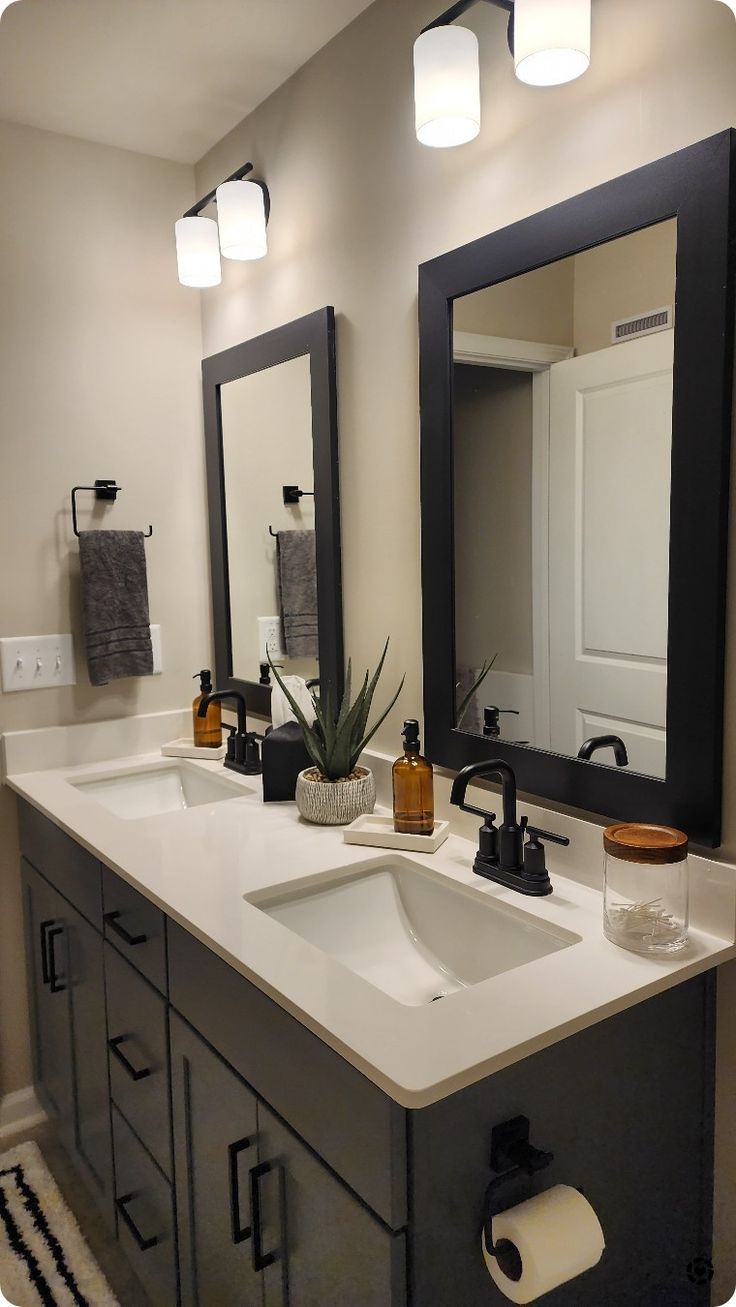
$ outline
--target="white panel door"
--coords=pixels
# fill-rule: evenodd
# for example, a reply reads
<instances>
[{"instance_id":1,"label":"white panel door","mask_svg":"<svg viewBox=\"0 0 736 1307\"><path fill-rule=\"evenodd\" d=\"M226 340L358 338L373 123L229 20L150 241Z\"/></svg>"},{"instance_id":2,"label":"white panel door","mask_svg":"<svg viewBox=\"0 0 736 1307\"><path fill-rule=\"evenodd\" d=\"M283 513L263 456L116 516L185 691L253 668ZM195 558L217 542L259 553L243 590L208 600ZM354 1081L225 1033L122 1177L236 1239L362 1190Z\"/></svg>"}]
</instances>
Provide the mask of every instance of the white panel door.
<instances>
[{"instance_id":1,"label":"white panel door","mask_svg":"<svg viewBox=\"0 0 736 1307\"><path fill-rule=\"evenodd\" d=\"M666 660L668 613L668 566L671 454L673 331L666 331L552 365L550 372L550 462L549 591L551 744L553 751L574 755L588 736L613 732L625 740L632 770L664 778L666 761ZM596 762L614 761L610 752L596 755Z\"/></svg>"}]
</instances>

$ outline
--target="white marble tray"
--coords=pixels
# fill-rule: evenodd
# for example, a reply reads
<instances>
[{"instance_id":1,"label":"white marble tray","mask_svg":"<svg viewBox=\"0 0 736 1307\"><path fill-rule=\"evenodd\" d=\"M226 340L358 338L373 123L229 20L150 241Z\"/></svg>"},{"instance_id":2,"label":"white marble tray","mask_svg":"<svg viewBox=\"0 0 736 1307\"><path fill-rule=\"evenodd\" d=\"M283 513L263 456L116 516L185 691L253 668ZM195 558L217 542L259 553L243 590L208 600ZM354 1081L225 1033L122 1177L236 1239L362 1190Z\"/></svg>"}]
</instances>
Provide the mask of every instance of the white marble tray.
<instances>
[{"instance_id":1,"label":"white marble tray","mask_svg":"<svg viewBox=\"0 0 736 1307\"><path fill-rule=\"evenodd\" d=\"M449 821L435 821L433 834L426 836L394 832L393 816L371 814L361 816L344 829L343 836L345 842L349 843L430 853L436 852L447 839L449 832Z\"/></svg>"}]
</instances>

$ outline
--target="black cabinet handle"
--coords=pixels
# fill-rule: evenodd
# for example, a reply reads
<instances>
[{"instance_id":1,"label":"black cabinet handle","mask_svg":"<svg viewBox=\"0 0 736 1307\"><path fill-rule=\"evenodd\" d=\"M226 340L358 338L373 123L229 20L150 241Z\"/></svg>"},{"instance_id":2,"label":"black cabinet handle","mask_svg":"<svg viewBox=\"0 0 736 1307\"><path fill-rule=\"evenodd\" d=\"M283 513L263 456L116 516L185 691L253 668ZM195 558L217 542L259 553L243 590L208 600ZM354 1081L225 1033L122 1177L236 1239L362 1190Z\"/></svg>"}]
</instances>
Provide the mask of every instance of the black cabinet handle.
<instances>
[{"instance_id":1,"label":"black cabinet handle","mask_svg":"<svg viewBox=\"0 0 736 1307\"><path fill-rule=\"evenodd\" d=\"M272 1162L263 1162L251 1169L250 1174L250 1189L253 1230L252 1263L254 1271L260 1272L276 1262L276 1257L275 1253L264 1253L263 1248L262 1221L262 1214L260 1192L260 1178L274 1170Z\"/></svg>"},{"instance_id":2,"label":"black cabinet handle","mask_svg":"<svg viewBox=\"0 0 736 1307\"><path fill-rule=\"evenodd\" d=\"M50 992L54 994L64 992L66 988L66 982L57 975L54 943L55 939L64 934L64 927L60 924L56 924L52 921L48 921L41 924L42 950L42 970L45 983L49 985Z\"/></svg>"},{"instance_id":3,"label":"black cabinet handle","mask_svg":"<svg viewBox=\"0 0 736 1307\"><path fill-rule=\"evenodd\" d=\"M49 972L46 933L49 927L54 924L53 919L48 919L40 923L40 936L41 958L42 980L44 985L50 984L51 977Z\"/></svg>"},{"instance_id":4,"label":"black cabinet handle","mask_svg":"<svg viewBox=\"0 0 736 1307\"><path fill-rule=\"evenodd\" d=\"M121 1035L116 1037L108 1039L108 1046L110 1050L123 1067L132 1080L137 1082L151 1075L151 1068L147 1067L136 1069L121 1050L120 1045L132 1037L128 1035Z\"/></svg>"},{"instance_id":5,"label":"black cabinet handle","mask_svg":"<svg viewBox=\"0 0 736 1307\"><path fill-rule=\"evenodd\" d=\"M240 1193L238 1163L239 1155L251 1147L253 1141L249 1138L244 1138L229 1145L228 1150L228 1160L231 1218L232 1242L236 1245L251 1237L251 1227L241 1225L240 1202Z\"/></svg>"},{"instance_id":6,"label":"black cabinet handle","mask_svg":"<svg viewBox=\"0 0 736 1307\"><path fill-rule=\"evenodd\" d=\"M159 1235L145 1238L141 1233L127 1210L127 1205L134 1200L136 1194L130 1193L116 1200L116 1208L134 1239L140 1251L145 1252L156 1246L160 1243Z\"/></svg>"},{"instance_id":7,"label":"black cabinet handle","mask_svg":"<svg viewBox=\"0 0 736 1307\"><path fill-rule=\"evenodd\" d=\"M145 943L149 940L147 934L140 934L134 935L126 930L119 920L122 914L120 910L104 913L104 921L117 936L127 945L131 947L137 946Z\"/></svg>"}]
</instances>

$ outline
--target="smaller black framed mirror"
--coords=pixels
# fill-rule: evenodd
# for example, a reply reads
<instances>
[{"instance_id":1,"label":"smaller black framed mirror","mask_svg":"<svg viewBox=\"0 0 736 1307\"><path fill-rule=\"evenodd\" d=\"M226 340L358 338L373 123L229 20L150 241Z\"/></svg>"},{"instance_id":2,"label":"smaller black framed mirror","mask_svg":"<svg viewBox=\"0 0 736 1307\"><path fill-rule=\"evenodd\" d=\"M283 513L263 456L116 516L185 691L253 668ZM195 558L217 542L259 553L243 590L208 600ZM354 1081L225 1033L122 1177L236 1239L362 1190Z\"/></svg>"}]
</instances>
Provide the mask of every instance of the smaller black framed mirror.
<instances>
[{"instance_id":1,"label":"smaller black framed mirror","mask_svg":"<svg viewBox=\"0 0 736 1307\"><path fill-rule=\"evenodd\" d=\"M344 674L335 325L334 309L328 306L202 361L216 681L217 689L237 689L245 695L248 711L268 717L271 693L265 656L266 641L274 662L283 670L341 692Z\"/></svg>"},{"instance_id":2,"label":"smaller black framed mirror","mask_svg":"<svg viewBox=\"0 0 736 1307\"><path fill-rule=\"evenodd\" d=\"M603 816L676 825L704 846L720 843L726 574L734 335L735 133L729 130L446 254L419 268L424 711L426 753L452 770L496 756L511 764L525 792Z\"/></svg>"}]
</instances>

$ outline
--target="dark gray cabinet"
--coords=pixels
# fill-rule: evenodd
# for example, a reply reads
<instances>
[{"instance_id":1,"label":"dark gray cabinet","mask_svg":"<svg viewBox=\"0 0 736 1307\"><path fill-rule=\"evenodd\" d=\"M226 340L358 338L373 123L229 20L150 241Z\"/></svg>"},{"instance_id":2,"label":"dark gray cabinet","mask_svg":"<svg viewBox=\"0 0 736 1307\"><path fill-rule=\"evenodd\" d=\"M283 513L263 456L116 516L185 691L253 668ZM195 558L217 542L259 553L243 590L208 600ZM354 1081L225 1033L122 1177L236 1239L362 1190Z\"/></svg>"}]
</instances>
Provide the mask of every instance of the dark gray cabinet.
<instances>
[{"instance_id":1,"label":"dark gray cabinet","mask_svg":"<svg viewBox=\"0 0 736 1307\"><path fill-rule=\"evenodd\" d=\"M66 927L69 908L62 897L23 860L22 873L25 907L27 972L31 1012L34 1076L37 1094L45 1110L57 1121L61 1135L67 1142L74 1139L74 1099L72 1073L72 1037L67 984Z\"/></svg>"},{"instance_id":2,"label":"dark gray cabinet","mask_svg":"<svg viewBox=\"0 0 736 1307\"><path fill-rule=\"evenodd\" d=\"M171 1186L117 1109L112 1107L115 1161L115 1208L118 1219L118 1236L135 1271L154 1307L174 1307L177 1302L177 1277L175 1224Z\"/></svg>"},{"instance_id":3,"label":"dark gray cabinet","mask_svg":"<svg viewBox=\"0 0 736 1307\"><path fill-rule=\"evenodd\" d=\"M263 1276L254 1268L252 1215L250 1200L250 1175L258 1160L257 1099L221 1058L173 1012L171 1016L171 1064L176 1190L182 1307L222 1307L230 1302L242 1307L263 1307Z\"/></svg>"},{"instance_id":4,"label":"dark gray cabinet","mask_svg":"<svg viewBox=\"0 0 736 1307\"><path fill-rule=\"evenodd\" d=\"M31 1004L35 1082L40 1102L57 1121L61 1138L102 1207L107 1220L112 1223L112 1158L105 1032L105 1003L102 939L89 923L24 860L23 879L26 909L28 975Z\"/></svg>"},{"instance_id":5,"label":"dark gray cabinet","mask_svg":"<svg viewBox=\"0 0 736 1307\"><path fill-rule=\"evenodd\" d=\"M386 1307L403 1307L406 1301L405 1235L390 1233L264 1104L258 1103L259 1166L251 1173L253 1236L257 1264L263 1267L266 1307Z\"/></svg>"}]
</instances>

